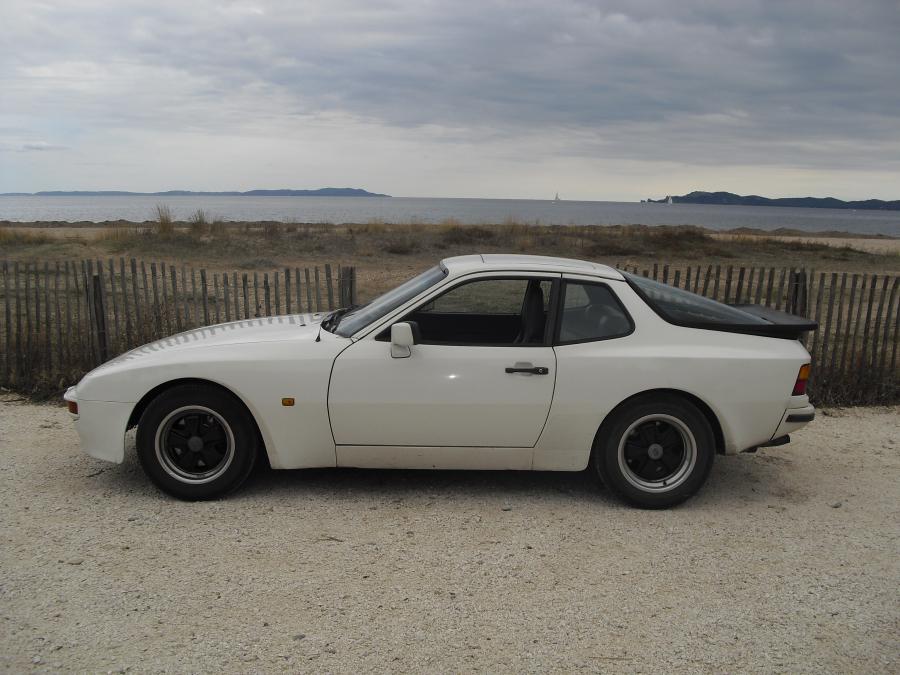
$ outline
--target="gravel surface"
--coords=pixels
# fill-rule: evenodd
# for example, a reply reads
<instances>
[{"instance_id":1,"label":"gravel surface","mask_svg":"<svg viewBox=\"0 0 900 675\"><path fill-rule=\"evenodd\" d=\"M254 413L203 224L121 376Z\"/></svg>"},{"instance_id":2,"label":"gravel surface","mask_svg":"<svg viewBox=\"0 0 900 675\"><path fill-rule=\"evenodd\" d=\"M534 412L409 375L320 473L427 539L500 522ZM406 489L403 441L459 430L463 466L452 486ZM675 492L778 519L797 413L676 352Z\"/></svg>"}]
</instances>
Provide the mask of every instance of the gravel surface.
<instances>
[{"instance_id":1,"label":"gravel surface","mask_svg":"<svg viewBox=\"0 0 900 675\"><path fill-rule=\"evenodd\" d=\"M171 500L149 486L132 454L123 465L106 464L82 455L65 410L29 404L8 398L0 404L0 668L7 671L363 671L824 672L900 672L900 408L829 410L787 446L718 459L704 492L680 508L662 512L636 511L620 504L585 474L325 470L260 473L242 492L222 502L190 504Z\"/></svg>"}]
</instances>

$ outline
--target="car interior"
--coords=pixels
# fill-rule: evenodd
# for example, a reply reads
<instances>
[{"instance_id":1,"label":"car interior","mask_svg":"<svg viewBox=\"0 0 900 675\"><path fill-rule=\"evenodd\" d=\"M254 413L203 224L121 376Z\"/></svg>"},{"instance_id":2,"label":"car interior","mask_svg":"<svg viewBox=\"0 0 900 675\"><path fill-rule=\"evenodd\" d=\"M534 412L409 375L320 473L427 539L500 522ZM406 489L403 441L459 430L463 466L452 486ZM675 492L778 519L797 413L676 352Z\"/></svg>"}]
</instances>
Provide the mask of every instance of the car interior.
<instances>
[{"instance_id":1,"label":"car interior","mask_svg":"<svg viewBox=\"0 0 900 675\"><path fill-rule=\"evenodd\" d=\"M400 319L412 324L416 342L430 344L531 346L544 344L548 321L552 281L539 279L504 279L493 278L475 280L455 287ZM568 281L563 286L563 307L558 341L564 343L603 339L627 335L633 330L630 318L605 284ZM389 340L389 329L378 335L380 340Z\"/></svg>"},{"instance_id":2,"label":"car interior","mask_svg":"<svg viewBox=\"0 0 900 675\"><path fill-rule=\"evenodd\" d=\"M559 338L560 343L605 339L627 335L632 331L632 325L630 319L606 285L599 284L567 282L565 286L565 298L563 302L563 313L560 325Z\"/></svg>"},{"instance_id":3,"label":"car interior","mask_svg":"<svg viewBox=\"0 0 900 675\"><path fill-rule=\"evenodd\" d=\"M474 281L457 287L423 306L402 319L418 324L419 339L426 343L504 345L528 345L543 344L549 308L551 281L535 279L488 279Z\"/></svg>"}]
</instances>

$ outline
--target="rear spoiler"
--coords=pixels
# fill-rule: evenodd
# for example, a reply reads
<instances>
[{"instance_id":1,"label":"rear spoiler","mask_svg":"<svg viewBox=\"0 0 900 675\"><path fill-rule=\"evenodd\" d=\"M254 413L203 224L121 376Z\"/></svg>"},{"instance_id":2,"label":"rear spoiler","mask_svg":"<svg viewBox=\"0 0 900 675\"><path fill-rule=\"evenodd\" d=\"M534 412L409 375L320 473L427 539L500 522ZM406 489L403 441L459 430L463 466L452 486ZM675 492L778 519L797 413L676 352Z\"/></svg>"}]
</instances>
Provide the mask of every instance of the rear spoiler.
<instances>
[{"instance_id":1,"label":"rear spoiler","mask_svg":"<svg viewBox=\"0 0 900 675\"><path fill-rule=\"evenodd\" d=\"M733 328L737 332L788 339L799 339L803 333L814 331L818 329L818 323L810 319L760 305L750 304L734 304L730 306L769 322L769 324L750 324Z\"/></svg>"}]
</instances>

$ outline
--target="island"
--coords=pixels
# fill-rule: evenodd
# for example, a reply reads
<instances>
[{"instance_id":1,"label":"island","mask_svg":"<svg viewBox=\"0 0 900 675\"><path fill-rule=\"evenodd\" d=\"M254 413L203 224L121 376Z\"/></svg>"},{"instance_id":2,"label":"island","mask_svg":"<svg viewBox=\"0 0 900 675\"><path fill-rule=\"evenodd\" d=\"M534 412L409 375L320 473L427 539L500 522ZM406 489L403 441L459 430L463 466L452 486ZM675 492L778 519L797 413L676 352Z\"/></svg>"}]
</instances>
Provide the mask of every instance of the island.
<instances>
[{"instance_id":1,"label":"island","mask_svg":"<svg viewBox=\"0 0 900 675\"><path fill-rule=\"evenodd\" d=\"M175 190L155 192L107 191L41 191L33 193L0 193L0 196L87 196L93 197L116 196L252 196L329 197L390 197L390 195L370 192L357 188L341 188L327 187L318 189L257 189L246 191L201 191Z\"/></svg>"},{"instance_id":2,"label":"island","mask_svg":"<svg viewBox=\"0 0 900 675\"><path fill-rule=\"evenodd\" d=\"M856 201L845 201L831 197L819 198L814 197L768 198L755 195L744 196L724 191L716 192L694 191L682 196L668 196L660 200L647 199L648 203L735 205L766 206L842 209L863 210L900 210L900 200L887 201L875 199Z\"/></svg>"}]
</instances>

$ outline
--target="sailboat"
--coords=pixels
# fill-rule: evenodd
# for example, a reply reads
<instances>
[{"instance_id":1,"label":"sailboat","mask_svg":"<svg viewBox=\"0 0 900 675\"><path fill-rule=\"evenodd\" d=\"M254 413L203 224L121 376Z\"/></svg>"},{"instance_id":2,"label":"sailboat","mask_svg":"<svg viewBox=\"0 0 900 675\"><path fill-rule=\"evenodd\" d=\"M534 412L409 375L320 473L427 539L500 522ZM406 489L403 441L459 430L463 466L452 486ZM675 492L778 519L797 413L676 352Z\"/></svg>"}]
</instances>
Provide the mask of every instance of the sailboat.
<instances>
[{"instance_id":1,"label":"sailboat","mask_svg":"<svg viewBox=\"0 0 900 675\"><path fill-rule=\"evenodd\" d=\"M665 203L670 205L674 203L672 197L668 195Z\"/></svg>"},{"instance_id":2,"label":"sailboat","mask_svg":"<svg viewBox=\"0 0 900 675\"><path fill-rule=\"evenodd\" d=\"M557 192L553 201L553 203L559 202L562 201L559 196L558 192Z\"/></svg>"}]
</instances>

